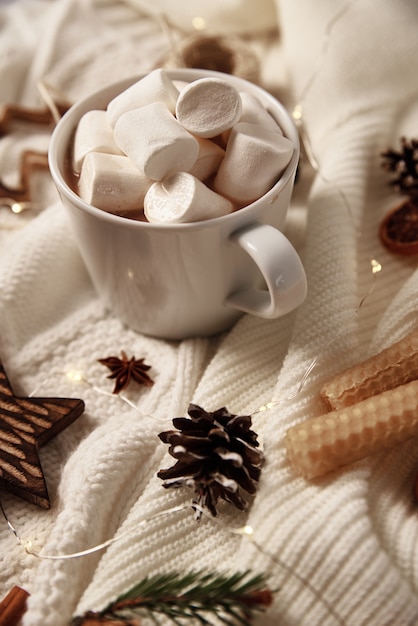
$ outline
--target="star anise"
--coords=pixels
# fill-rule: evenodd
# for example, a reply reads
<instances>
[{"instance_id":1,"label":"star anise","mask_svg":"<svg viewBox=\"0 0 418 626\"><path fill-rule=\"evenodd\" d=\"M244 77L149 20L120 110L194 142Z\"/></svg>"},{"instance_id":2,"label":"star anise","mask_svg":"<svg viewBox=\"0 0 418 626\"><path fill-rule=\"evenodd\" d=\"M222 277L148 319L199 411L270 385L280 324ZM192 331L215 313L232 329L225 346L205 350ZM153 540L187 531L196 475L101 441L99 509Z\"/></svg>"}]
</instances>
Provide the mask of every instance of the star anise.
<instances>
[{"instance_id":1,"label":"star anise","mask_svg":"<svg viewBox=\"0 0 418 626\"><path fill-rule=\"evenodd\" d=\"M106 378L115 379L115 385L113 393L118 394L129 385L132 380L148 387L152 386L154 382L147 373L151 366L144 364L144 358L136 359L133 355L130 359L122 349L120 358L113 356L99 360L97 361L107 367L112 373Z\"/></svg>"}]
</instances>

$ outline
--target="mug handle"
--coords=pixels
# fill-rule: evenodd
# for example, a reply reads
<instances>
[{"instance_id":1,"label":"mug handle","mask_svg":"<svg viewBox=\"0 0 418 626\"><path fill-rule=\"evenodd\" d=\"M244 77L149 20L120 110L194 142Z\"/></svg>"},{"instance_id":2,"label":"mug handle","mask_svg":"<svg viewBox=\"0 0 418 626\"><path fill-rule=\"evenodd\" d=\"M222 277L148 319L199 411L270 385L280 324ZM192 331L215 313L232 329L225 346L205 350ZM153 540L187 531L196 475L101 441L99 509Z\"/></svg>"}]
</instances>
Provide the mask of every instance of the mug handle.
<instances>
[{"instance_id":1,"label":"mug handle","mask_svg":"<svg viewBox=\"0 0 418 626\"><path fill-rule=\"evenodd\" d=\"M230 241L241 248L251 256L261 272L267 285L267 289L247 288L233 292L227 297L225 304L249 313L268 319L276 318L284 315L298 307L305 299L307 292L307 284L306 275L300 258L289 240L278 230L271 225L263 224L253 224L233 233L230 237Z\"/></svg>"}]
</instances>

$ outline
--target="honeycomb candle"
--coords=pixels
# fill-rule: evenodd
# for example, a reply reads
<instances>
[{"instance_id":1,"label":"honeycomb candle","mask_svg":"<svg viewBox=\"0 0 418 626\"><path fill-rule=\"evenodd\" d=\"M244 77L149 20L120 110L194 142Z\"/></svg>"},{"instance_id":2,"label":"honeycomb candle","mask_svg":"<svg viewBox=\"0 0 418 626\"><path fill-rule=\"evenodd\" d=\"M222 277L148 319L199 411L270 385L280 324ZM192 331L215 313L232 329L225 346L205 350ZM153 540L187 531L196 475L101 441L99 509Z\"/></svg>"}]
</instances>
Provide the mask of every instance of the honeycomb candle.
<instances>
[{"instance_id":1,"label":"honeycomb candle","mask_svg":"<svg viewBox=\"0 0 418 626\"><path fill-rule=\"evenodd\" d=\"M384 391L389 390L418 378L418 331L416 330L380 352L342 372L322 386L321 395L329 409L338 409L347 407Z\"/></svg>"},{"instance_id":2,"label":"honeycomb candle","mask_svg":"<svg viewBox=\"0 0 418 626\"><path fill-rule=\"evenodd\" d=\"M279 126L258 98L239 91L222 78L206 77L183 84L173 82L163 69L156 69L112 99L105 111L91 110L81 118L75 132L72 153L72 166L75 190L84 201L102 210L129 218L164 224L200 221L228 214L253 202L262 196L274 185L290 161L294 150L292 142L284 136Z\"/></svg>"},{"instance_id":3,"label":"honeycomb candle","mask_svg":"<svg viewBox=\"0 0 418 626\"><path fill-rule=\"evenodd\" d=\"M289 460L294 469L306 479L310 479L318 477L370 455L387 449L410 438L418 436L418 414L416 409L418 400L418 379L369 397L353 405L338 409L296 425L287 430L285 442Z\"/></svg>"}]
</instances>

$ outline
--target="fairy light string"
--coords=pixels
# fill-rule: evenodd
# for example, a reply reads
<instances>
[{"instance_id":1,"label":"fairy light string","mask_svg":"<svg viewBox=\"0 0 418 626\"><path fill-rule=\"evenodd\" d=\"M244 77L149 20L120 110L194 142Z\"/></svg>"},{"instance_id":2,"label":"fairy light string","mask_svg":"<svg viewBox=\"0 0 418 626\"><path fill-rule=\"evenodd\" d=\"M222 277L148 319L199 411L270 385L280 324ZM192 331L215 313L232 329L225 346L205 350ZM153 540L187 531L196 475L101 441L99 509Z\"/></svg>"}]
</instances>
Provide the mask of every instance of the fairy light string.
<instances>
[{"instance_id":1,"label":"fairy light string","mask_svg":"<svg viewBox=\"0 0 418 626\"><path fill-rule=\"evenodd\" d=\"M219 519L212 516L205 508L194 502L188 502L175 506L138 520L130 527L108 539L96 545L77 552L62 554L44 554L35 548L34 539L22 537L19 531L9 518L3 505L0 500L0 510L7 525L17 542L27 554L39 560L61 561L82 558L104 550L123 539L130 538L134 540L139 528L149 524L162 517L168 517L188 510L199 511L206 518L226 532L235 535L239 535L251 544L257 551L268 559L273 566L286 572L310 591L313 595L335 619L338 624L344 626L345 622L328 601L310 581L300 574L282 559L269 551L255 538L254 528L250 525L246 525L239 527L228 526ZM53 376L63 376L73 384L85 384L97 393L110 397L127 404L144 415L140 407L120 393L116 396L112 393L90 382L80 369L70 369L58 372ZM295 392L280 400L273 400L259 407L251 415L267 411L281 403L295 398L303 389L312 371L323 353L311 361L304 373ZM36 388L28 396L34 397L42 387L50 382L52 375L42 380ZM167 421L151 415L145 415L157 421Z\"/></svg>"},{"instance_id":2,"label":"fairy light string","mask_svg":"<svg viewBox=\"0 0 418 626\"><path fill-rule=\"evenodd\" d=\"M204 517L223 531L227 533L240 536L251 544L258 552L264 556L276 567L284 571L310 591L317 601L322 603L325 608L335 619L340 626L345 626L345 622L335 609L310 581L295 570L284 561L266 549L255 537L254 528L250 525L235 527L226 525L219 519L213 516L205 508L194 502L189 502L172 507L135 521L132 527L99 544L81 551L64 554L44 554L34 548L33 540L22 538L10 520L0 500L0 510L9 528L14 535L18 544L22 546L25 552L29 555L40 560L60 561L78 559L99 552L124 539L138 534L138 529L160 518L174 515L188 510L199 511Z\"/></svg>"},{"instance_id":3,"label":"fairy light string","mask_svg":"<svg viewBox=\"0 0 418 626\"><path fill-rule=\"evenodd\" d=\"M88 556L97 552L104 550L115 543L138 532L138 527L146 524L157 519L190 509L191 505L190 503L174 506L166 510L157 513L145 518L135 521L135 526L124 531L101 543L80 551L64 554L43 554L34 548L33 539L25 539L21 537L18 531L10 520L0 500L0 509L7 525L16 538L18 544L22 546L27 554L41 560L70 560Z\"/></svg>"},{"instance_id":4,"label":"fairy light string","mask_svg":"<svg viewBox=\"0 0 418 626\"><path fill-rule=\"evenodd\" d=\"M116 395L112 392L106 390L88 380L82 370L78 369L69 369L65 371L60 371L43 379L28 395L32 397L36 396L41 388L49 384L50 380L54 377L64 377L72 383L79 383L87 386L97 393L117 400L127 404L131 408L139 412L145 418L149 418L154 421L164 423L168 420L164 418L159 418L156 416L145 412L134 402L123 393L121 392Z\"/></svg>"},{"instance_id":5,"label":"fairy light string","mask_svg":"<svg viewBox=\"0 0 418 626\"><path fill-rule=\"evenodd\" d=\"M309 581L276 555L270 552L256 539L253 527L249 525L235 528L227 525L197 504L188 502L135 521L135 526L126 530L99 544L83 550L69 554L44 554L34 548L33 540L22 538L16 527L12 524L0 500L0 510L9 529L26 553L37 559L50 560L64 560L81 558L106 549L113 544L138 533L138 529L162 517L175 515L190 509L198 510L208 519L225 532L243 537L247 541L276 567L281 569L297 580L312 593L315 598L321 603L340 625L344 626L345 622L335 609L327 600ZM357 236L361 236L356 225L351 205L344 191L324 174L306 129L304 121L307 98L321 70L321 66L328 52L335 27L359 0L352 0L340 8L328 23L325 29L322 47L313 71L301 92L300 97L291 114L294 122L298 129L307 160L320 180L334 189L351 220ZM269 411L280 404L296 398L303 390L312 372L322 357L326 354L333 343L341 338L346 331L343 330L327 342L319 354L314 357L308 365L294 392L280 399L273 399L257 408L249 414L253 415ZM58 373L57 375L66 377L70 382L84 384L90 387L95 392L115 398L113 394L90 382L82 372L76 369ZM359 312L376 287L376 278L382 270L382 265L376 258L370 258L370 274L373 280L370 289L361 299L354 313ZM55 106L45 85L40 84L41 93L52 112ZM122 394L118 394L117 399L136 410L142 412L138 405ZM30 395L35 395L39 388L48 383L51 376L40 383ZM159 421L165 421L151 415L146 416ZM164 29L169 30L168 23L164 22Z\"/></svg>"},{"instance_id":6,"label":"fairy light string","mask_svg":"<svg viewBox=\"0 0 418 626\"><path fill-rule=\"evenodd\" d=\"M335 190L352 222L353 227L357 237L361 237L362 233L359 230L355 220L351 205L343 189L337 185L326 176L322 170L319 159L317 157L304 121L304 113L306 106L306 101L312 88L321 72L322 65L328 53L331 42L334 29L350 10L357 4L359 0L351 0L342 6L328 22L325 29L321 49L317 59L315 67L302 90L291 113L292 118L298 130L304 152L308 162L320 180ZM370 268L374 279L382 269L381 264L375 259L370 259ZM361 306L370 293L368 293L361 301L360 306Z\"/></svg>"}]
</instances>

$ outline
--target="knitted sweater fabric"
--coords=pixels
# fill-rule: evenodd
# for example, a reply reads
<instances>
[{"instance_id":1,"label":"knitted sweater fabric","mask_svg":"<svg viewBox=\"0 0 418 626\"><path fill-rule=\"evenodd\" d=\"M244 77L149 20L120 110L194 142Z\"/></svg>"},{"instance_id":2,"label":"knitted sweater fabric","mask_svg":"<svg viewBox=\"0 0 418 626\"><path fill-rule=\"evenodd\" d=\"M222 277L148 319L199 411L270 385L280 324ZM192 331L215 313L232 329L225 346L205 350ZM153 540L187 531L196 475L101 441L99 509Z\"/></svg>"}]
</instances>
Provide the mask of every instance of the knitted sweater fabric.
<instances>
[{"instance_id":1,"label":"knitted sweater fabric","mask_svg":"<svg viewBox=\"0 0 418 626\"><path fill-rule=\"evenodd\" d=\"M418 517L412 494L418 459L418 442L416 438L312 482L295 475L286 456L284 438L288 427L325 412L318 394L322 385L337 373L384 348L416 328L418 277L415 259L395 256L381 246L377 234L380 221L399 200L389 189L378 155L401 136L413 137L418 125L418 41L416 35L418 11L414 0L388 0L380 13L372 0L330 1L276 0L255 9L251 2L212 3L210 27L217 32L233 23L240 35L254 12L259 14L251 38L262 59L262 84L291 107L302 103L304 128L318 164L315 172L303 160L284 231L300 253L308 278L308 299L295 311L273 322L246 315L221 336L172 342L146 336L125 327L100 302L81 259L65 213L51 181L40 177L37 189L45 208L34 218L0 216L0 355L16 394L83 398L86 412L39 451L51 502L48 512L4 492L0 500L19 536L41 555L68 555L117 539L106 548L78 558L39 559L17 541L7 524L0 525L0 597L17 583L30 593L23 626L66 626L73 616L89 610L98 610L146 576L171 571L211 570L229 573L249 569L267 574L270 587L276 590L273 605L253 622L260 625L359 626L405 626L418 623ZM41 105L36 85L42 79L73 101L113 81L148 71L159 64L170 43L154 9L144 2L103 0L27 0L0 8L2 31L0 63L1 100L35 107ZM232 413L250 414L266 458L258 488L245 513L221 503L219 518L194 520L188 489L165 490L156 473L173 462L157 434L170 428L174 417L185 415L190 401L212 411L225 405ZM152 365L153 387L130 386L121 396L112 395L112 383L98 360L124 350ZM25 148L47 149L48 131L40 129L29 133L19 130L0 138L0 165L4 181L14 184L19 155ZM187 31L193 3L184 3L171 22ZM247 526L253 529L252 539L234 530ZM383 269L375 276L370 261L377 260ZM277 32L271 35L271 14L275 15ZM82 372L82 380L71 378L71 372Z\"/></svg>"}]
</instances>

